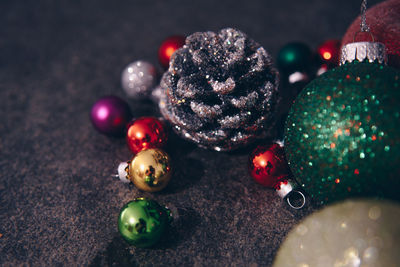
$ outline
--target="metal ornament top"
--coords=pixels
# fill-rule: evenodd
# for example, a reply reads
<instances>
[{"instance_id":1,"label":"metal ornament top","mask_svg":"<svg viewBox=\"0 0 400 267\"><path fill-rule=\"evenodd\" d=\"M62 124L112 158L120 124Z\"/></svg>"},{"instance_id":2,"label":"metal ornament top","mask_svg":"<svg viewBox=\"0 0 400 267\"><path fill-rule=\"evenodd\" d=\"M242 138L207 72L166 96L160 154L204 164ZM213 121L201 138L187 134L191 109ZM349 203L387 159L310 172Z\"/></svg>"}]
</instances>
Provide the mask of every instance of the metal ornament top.
<instances>
[{"instance_id":1,"label":"metal ornament top","mask_svg":"<svg viewBox=\"0 0 400 267\"><path fill-rule=\"evenodd\" d=\"M382 64L387 64L387 57L386 48L384 44L377 42L355 42L344 45L341 50L340 61L340 66L348 62L352 62L356 60L360 62L369 61L370 63L375 62Z\"/></svg>"},{"instance_id":2,"label":"metal ornament top","mask_svg":"<svg viewBox=\"0 0 400 267\"><path fill-rule=\"evenodd\" d=\"M356 32L353 38L353 42L342 46L341 50L340 59L340 66L348 62L350 63L356 60L360 62L367 61L371 63L376 62L380 64L387 64L387 57L386 48L383 43L375 42L374 38L366 21L367 0L363 0L361 4L361 14L360 31ZM361 33L369 33L372 39L372 42L355 42L356 36Z\"/></svg>"}]
</instances>

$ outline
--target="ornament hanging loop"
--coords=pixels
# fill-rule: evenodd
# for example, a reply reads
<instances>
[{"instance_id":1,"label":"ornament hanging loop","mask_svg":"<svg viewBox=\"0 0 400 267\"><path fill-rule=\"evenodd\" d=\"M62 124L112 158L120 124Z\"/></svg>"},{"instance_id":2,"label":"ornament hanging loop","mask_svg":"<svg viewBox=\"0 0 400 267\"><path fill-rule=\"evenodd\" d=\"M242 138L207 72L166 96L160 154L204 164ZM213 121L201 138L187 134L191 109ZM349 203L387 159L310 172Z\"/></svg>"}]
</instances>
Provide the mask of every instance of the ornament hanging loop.
<instances>
[{"instance_id":1,"label":"ornament hanging loop","mask_svg":"<svg viewBox=\"0 0 400 267\"><path fill-rule=\"evenodd\" d=\"M305 196L302 192L297 190L293 190L286 196L286 200L289 206L294 209L299 209L303 208L306 202L306 200ZM301 200L299 204L300 205L292 204L292 203L290 199L295 195L297 195Z\"/></svg>"},{"instance_id":2,"label":"ornament hanging loop","mask_svg":"<svg viewBox=\"0 0 400 267\"><path fill-rule=\"evenodd\" d=\"M360 24L361 32L370 32L370 29L366 22L366 14L367 4L367 0L363 0L361 4L361 20Z\"/></svg>"},{"instance_id":3,"label":"ornament hanging loop","mask_svg":"<svg viewBox=\"0 0 400 267\"><path fill-rule=\"evenodd\" d=\"M363 33L367 33L369 34L371 38L371 42L375 42L375 39L373 35L369 30L368 28L368 31L363 31L361 30L356 32L353 37L353 43L356 42L356 39L359 34Z\"/></svg>"},{"instance_id":4,"label":"ornament hanging loop","mask_svg":"<svg viewBox=\"0 0 400 267\"><path fill-rule=\"evenodd\" d=\"M361 14L360 31L358 31L354 34L353 39L353 43L356 42L356 37L361 33L369 33L369 34L371 38L371 42L375 42L375 39L372 33L371 32L369 27L366 21L366 14L367 4L367 0L362 0L361 7Z\"/></svg>"},{"instance_id":5,"label":"ornament hanging loop","mask_svg":"<svg viewBox=\"0 0 400 267\"><path fill-rule=\"evenodd\" d=\"M298 188L298 186L294 181L290 180L284 180L279 183L276 188L276 191L281 198L286 201L289 206L294 209L300 209L304 207L306 202L306 198L303 192L301 192ZM292 201L295 199L300 199L300 203L298 204L293 204L296 203Z\"/></svg>"}]
</instances>

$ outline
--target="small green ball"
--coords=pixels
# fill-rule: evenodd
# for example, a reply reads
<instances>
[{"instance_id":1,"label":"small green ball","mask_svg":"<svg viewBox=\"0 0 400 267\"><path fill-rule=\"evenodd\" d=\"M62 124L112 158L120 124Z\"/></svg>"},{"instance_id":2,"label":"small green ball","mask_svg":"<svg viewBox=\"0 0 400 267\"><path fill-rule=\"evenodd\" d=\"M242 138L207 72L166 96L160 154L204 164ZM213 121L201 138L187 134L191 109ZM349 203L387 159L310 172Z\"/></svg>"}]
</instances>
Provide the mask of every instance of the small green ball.
<instances>
[{"instance_id":1,"label":"small green ball","mask_svg":"<svg viewBox=\"0 0 400 267\"><path fill-rule=\"evenodd\" d=\"M298 42L292 42L282 47L278 54L277 59L277 64L280 71L284 73L291 73L297 71L304 71L311 65L312 57L312 52L310 48L306 44Z\"/></svg>"},{"instance_id":2,"label":"small green ball","mask_svg":"<svg viewBox=\"0 0 400 267\"><path fill-rule=\"evenodd\" d=\"M121 209L118 220L118 229L123 238L130 244L139 247L149 247L155 244L161 237L169 225L169 218L170 220L169 211L164 207L163 207L153 200L142 198L138 198L128 203Z\"/></svg>"}]
</instances>

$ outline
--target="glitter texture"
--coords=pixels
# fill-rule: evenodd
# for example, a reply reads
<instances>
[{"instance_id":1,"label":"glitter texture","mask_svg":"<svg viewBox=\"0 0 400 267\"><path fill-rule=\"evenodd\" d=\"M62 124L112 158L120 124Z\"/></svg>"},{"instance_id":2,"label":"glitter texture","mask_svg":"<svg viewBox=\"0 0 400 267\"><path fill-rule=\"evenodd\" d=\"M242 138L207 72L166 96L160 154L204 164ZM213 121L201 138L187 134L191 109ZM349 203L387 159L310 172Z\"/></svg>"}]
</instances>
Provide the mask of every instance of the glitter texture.
<instances>
[{"instance_id":1,"label":"glitter texture","mask_svg":"<svg viewBox=\"0 0 400 267\"><path fill-rule=\"evenodd\" d=\"M139 60L132 63L127 66L122 73L121 80L122 87L129 98L137 98L148 97L152 92L153 87L155 87L157 79L157 72L155 67L151 63L144 61Z\"/></svg>"},{"instance_id":2,"label":"glitter texture","mask_svg":"<svg viewBox=\"0 0 400 267\"><path fill-rule=\"evenodd\" d=\"M400 238L398 238L400 234L400 205L393 202L362 199L364 200L348 200L334 205L330 205L323 209L313 213L290 231L277 254L273 267L328 267L378 267L399 266L400 258Z\"/></svg>"},{"instance_id":3,"label":"glitter texture","mask_svg":"<svg viewBox=\"0 0 400 267\"><path fill-rule=\"evenodd\" d=\"M353 196L379 196L399 199L397 192L400 185L400 139L399 114L400 92L399 88L400 74L395 69L378 64L354 61L327 72L310 83L299 95L292 107L287 120L285 130L285 149L290 168L297 180L319 205Z\"/></svg>"},{"instance_id":4,"label":"glitter texture","mask_svg":"<svg viewBox=\"0 0 400 267\"><path fill-rule=\"evenodd\" d=\"M257 43L238 30L227 28L217 33L211 32L198 32L187 37L185 45L173 54L168 71L163 76L160 85L164 91L164 95L160 101L160 110L164 117L174 125L174 130L184 138L191 140L203 147L213 149L218 151L235 149L248 143L258 137L265 136L273 127L276 117L276 108L278 100L278 73L272 66L271 56Z\"/></svg>"}]
</instances>

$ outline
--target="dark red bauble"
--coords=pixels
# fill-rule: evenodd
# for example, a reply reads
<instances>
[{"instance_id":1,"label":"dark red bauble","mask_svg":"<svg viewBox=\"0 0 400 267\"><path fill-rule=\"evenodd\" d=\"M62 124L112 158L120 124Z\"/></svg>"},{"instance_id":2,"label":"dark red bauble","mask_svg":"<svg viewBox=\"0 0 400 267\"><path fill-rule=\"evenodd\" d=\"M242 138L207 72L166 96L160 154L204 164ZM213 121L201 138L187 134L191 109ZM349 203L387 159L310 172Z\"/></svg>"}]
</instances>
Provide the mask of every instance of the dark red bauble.
<instances>
[{"instance_id":1,"label":"dark red bauble","mask_svg":"<svg viewBox=\"0 0 400 267\"><path fill-rule=\"evenodd\" d=\"M341 41L339 40L328 40L324 42L318 47L317 51L319 58L322 63L327 65L330 67L334 67L338 66L339 62L340 51L341 45Z\"/></svg>"},{"instance_id":2,"label":"dark red bauble","mask_svg":"<svg viewBox=\"0 0 400 267\"><path fill-rule=\"evenodd\" d=\"M400 0L389 0L378 4L368 9L366 13L366 21L374 38L375 41L383 43L386 47L388 56L388 65L396 68L400 68ZM360 17L358 17L349 27L342 40L342 45L353 42L356 33L360 31ZM355 41L371 41L371 36L367 33L361 33L356 36Z\"/></svg>"},{"instance_id":3,"label":"dark red bauble","mask_svg":"<svg viewBox=\"0 0 400 267\"><path fill-rule=\"evenodd\" d=\"M250 155L248 164L248 168L250 175L254 178L256 182L262 185L270 188L274 188L278 185L280 181L288 179L289 173L289 169L285 158L284 149L278 144L274 143L269 145L261 145L257 147Z\"/></svg>"},{"instance_id":4,"label":"dark red bauble","mask_svg":"<svg viewBox=\"0 0 400 267\"><path fill-rule=\"evenodd\" d=\"M168 68L169 64L170 58L175 51L180 48L185 44L185 37L183 36L177 35L175 36L171 36L167 38L164 40L159 48L158 53L159 61L161 65L165 68Z\"/></svg>"},{"instance_id":5,"label":"dark red bauble","mask_svg":"<svg viewBox=\"0 0 400 267\"><path fill-rule=\"evenodd\" d=\"M146 149L153 148L160 148L166 144L167 138L167 132L164 125L161 121L156 118L152 117L142 117L132 121L128 126L126 138L128 146L132 152L136 154L141 151Z\"/></svg>"}]
</instances>

